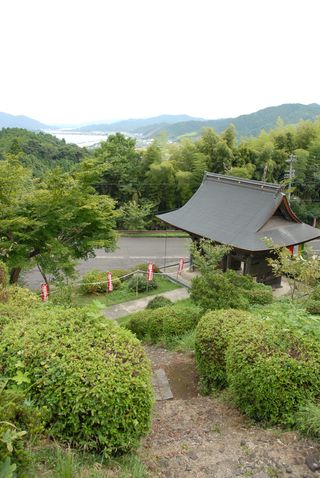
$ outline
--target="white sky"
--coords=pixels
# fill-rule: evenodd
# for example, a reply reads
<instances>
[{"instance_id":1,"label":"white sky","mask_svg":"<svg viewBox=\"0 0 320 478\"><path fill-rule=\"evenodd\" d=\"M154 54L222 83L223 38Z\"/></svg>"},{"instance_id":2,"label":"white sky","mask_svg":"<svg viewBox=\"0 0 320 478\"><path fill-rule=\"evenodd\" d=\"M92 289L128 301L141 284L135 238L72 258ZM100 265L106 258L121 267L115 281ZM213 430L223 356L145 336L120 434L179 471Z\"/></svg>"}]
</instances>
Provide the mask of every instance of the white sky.
<instances>
[{"instance_id":1,"label":"white sky","mask_svg":"<svg viewBox=\"0 0 320 478\"><path fill-rule=\"evenodd\" d=\"M47 123L81 123L98 120L153 116L160 114L186 114L209 118L229 117L252 112L265 107L289 102L320 103L320 64L319 60L320 32L320 0L4 0L0 1L0 111L13 114L24 114Z\"/></svg>"}]
</instances>

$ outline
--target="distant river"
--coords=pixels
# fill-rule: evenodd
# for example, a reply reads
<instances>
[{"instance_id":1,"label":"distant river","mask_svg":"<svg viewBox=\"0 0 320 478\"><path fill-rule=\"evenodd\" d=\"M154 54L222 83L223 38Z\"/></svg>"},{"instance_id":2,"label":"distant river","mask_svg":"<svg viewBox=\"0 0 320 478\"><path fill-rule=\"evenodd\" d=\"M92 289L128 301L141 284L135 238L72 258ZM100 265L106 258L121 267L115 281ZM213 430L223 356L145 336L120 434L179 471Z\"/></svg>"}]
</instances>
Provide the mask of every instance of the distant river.
<instances>
[{"instance_id":1,"label":"distant river","mask_svg":"<svg viewBox=\"0 0 320 478\"><path fill-rule=\"evenodd\" d=\"M107 140L108 135L100 133L94 134L83 133L74 131L70 132L62 130L46 131L46 132L51 134L60 139L65 139L66 143L70 143L75 144L81 147L91 147L97 145L102 141Z\"/></svg>"}]
</instances>

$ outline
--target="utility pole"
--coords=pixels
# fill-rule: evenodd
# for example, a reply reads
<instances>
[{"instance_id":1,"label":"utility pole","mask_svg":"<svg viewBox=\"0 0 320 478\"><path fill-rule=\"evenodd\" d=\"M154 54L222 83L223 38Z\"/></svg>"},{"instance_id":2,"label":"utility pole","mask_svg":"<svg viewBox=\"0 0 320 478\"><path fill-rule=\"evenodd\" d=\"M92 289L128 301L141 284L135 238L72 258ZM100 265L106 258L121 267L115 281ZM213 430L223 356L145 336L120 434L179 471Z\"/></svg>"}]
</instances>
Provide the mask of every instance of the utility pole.
<instances>
[{"instance_id":1,"label":"utility pole","mask_svg":"<svg viewBox=\"0 0 320 478\"><path fill-rule=\"evenodd\" d=\"M286 160L286 163L289 163L289 171L286 171L285 174L285 178L289 179L288 188L289 189L288 194L288 201L290 204L291 196L291 192L292 184L295 174L295 169L293 169L293 164L296 160L297 159L295 155L294 154L290 154L289 159Z\"/></svg>"}]
</instances>

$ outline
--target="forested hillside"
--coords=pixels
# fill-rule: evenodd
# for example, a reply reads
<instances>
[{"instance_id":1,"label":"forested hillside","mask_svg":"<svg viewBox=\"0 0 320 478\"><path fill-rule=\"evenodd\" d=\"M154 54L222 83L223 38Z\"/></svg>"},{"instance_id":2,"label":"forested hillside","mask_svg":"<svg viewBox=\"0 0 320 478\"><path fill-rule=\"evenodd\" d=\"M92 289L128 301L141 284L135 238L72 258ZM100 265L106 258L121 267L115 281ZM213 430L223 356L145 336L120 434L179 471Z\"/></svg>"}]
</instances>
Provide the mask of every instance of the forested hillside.
<instances>
[{"instance_id":1,"label":"forested hillside","mask_svg":"<svg viewBox=\"0 0 320 478\"><path fill-rule=\"evenodd\" d=\"M31 168L34 177L42 177L49 170L58 166L64 171L80 171L84 168L89 173L97 193L110 196L116 201L119 212L118 219L118 227L135 229L145 227L164 227L154 219L154 213L170 210L181 206L189 199L199 186L202 180L204 171L226 174L271 182L288 182L285 177L289 167L287 160L291 154L295 154L292 199L293 208L304 221L312 223L314 217L320 218L320 120L313 121L301 121L296 125L284 125L281 121L268 133L264 131L258 136L237 141L237 132L234 126L229 126L220 134L209 128L204 128L199 138L195 141L185 138L178 143L170 144L163 138L156 140L145 149L137 149L135 140L119 133L112 135L96 149L90 152L43 133L33 133L20 129L5 129L0 132L0 159L12 158L26 168Z\"/></svg>"},{"instance_id":2,"label":"forested hillside","mask_svg":"<svg viewBox=\"0 0 320 478\"><path fill-rule=\"evenodd\" d=\"M46 170L59 166L64 170L68 170L86 156L86 150L82 149L75 145L70 144L66 144L64 140L60 140L49 134L41 132L37 133L18 128L5 128L0 131L0 159L4 159L8 154L17 157L22 165L31 168L35 176L42 176Z\"/></svg>"},{"instance_id":3,"label":"forested hillside","mask_svg":"<svg viewBox=\"0 0 320 478\"><path fill-rule=\"evenodd\" d=\"M258 111L254 113L244 115L234 118L228 118L209 120L177 122L173 124L167 124L163 122L160 124L153 124L136 129L135 132L143 135L144 137L151 138L157 137L161 132L165 132L170 140L175 140L183 136L199 137L203 127L210 127L215 129L219 133L223 132L231 123L236 127L238 138L246 136L256 136L264 129L268 131L276 126L276 122L280 118L287 124L293 124L297 123L301 120L315 120L320 114L320 105L316 104L305 105L301 104L282 104L284 105L269 107Z\"/></svg>"}]
</instances>

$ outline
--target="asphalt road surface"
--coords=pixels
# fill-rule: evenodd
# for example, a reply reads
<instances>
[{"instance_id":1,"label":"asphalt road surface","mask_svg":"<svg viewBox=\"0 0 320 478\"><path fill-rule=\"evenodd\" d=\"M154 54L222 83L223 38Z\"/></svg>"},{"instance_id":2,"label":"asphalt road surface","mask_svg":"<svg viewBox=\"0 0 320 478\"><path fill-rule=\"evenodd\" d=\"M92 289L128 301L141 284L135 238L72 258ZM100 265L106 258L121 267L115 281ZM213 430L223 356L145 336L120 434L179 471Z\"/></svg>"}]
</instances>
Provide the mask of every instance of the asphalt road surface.
<instances>
[{"instance_id":1,"label":"asphalt road surface","mask_svg":"<svg viewBox=\"0 0 320 478\"><path fill-rule=\"evenodd\" d=\"M124 269L128 269L138 264L151 261L162 267L177 263L182 256L185 260L189 260L189 248L190 240L186 238L131 238L121 237L118 241L117 249L113 252L107 252L102 249L96 249L96 257L84 261L80 261L76 269L81 276L88 271L94 269L105 271L118 268ZM24 284L33 289L39 289L40 285L43 281L42 277L37 269L32 270L23 274L22 279Z\"/></svg>"}]
</instances>

